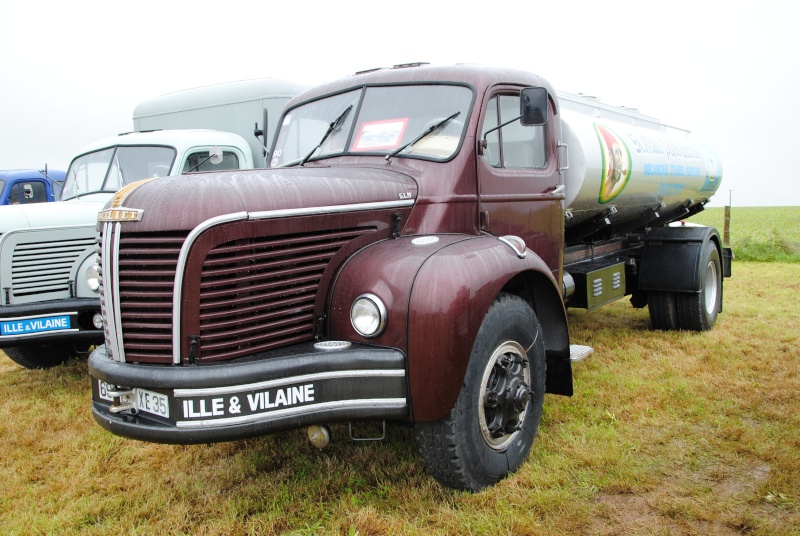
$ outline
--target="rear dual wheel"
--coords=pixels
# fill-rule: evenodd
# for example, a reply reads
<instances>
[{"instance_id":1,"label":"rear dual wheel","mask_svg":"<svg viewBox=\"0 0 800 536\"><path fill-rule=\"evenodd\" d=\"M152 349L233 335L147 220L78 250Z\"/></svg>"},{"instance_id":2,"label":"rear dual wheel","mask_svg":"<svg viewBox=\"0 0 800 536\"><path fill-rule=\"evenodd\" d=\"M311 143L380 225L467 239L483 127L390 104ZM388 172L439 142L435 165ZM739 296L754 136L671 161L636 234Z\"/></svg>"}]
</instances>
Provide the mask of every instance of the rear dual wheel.
<instances>
[{"instance_id":1,"label":"rear dual wheel","mask_svg":"<svg viewBox=\"0 0 800 536\"><path fill-rule=\"evenodd\" d=\"M679 323L682 329L696 331L705 331L710 329L715 325L718 314L721 308L722 290L722 271L719 253L713 242L708 242L701 258L700 272L701 276L701 284L699 293L677 293L676 298Z\"/></svg>"},{"instance_id":2,"label":"rear dual wheel","mask_svg":"<svg viewBox=\"0 0 800 536\"><path fill-rule=\"evenodd\" d=\"M694 331L704 331L709 330L715 325L718 314L721 309L722 291L722 270L719 252L713 242L709 241L705 245L699 261L700 281L700 291L693 293L689 292L653 291L648 291L648 306L651 322L654 329L669 330L675 330L680 329Z\"/></svg>"},{"instance_id":3,"label":"rear dual wheel","mask_svg":"<svg viewBox=\"0 0 800 536\"><path fill-rule=\"evenodd\" d=\"M477 491L494 484L519 468L527 456L537 432L542 413L545 384L545 355L543 339L538 320L530 305L517 296L502 294L497 298L488 312L479 330L470 359L462 388L454 407L444 419L430 423L416 423L415 428L416 440L427 471L442 484L457 489Z\"/></svg>"}]
</instances>

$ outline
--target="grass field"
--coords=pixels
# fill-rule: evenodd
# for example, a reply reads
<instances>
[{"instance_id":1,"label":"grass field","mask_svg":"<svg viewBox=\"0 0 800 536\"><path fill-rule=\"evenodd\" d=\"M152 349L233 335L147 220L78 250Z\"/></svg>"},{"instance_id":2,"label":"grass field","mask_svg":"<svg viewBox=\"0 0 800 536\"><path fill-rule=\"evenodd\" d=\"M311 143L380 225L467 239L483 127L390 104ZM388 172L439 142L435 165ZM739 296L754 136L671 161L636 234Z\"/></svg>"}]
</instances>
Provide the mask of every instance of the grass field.
<instances>
[{"instance_id":1,"label":"grass field","mask_svg":"<svg viewBox=\"0 0 800 536\"><path fill-rule=\"evenodd\" d=\"M522 470L489 490L476 494L454 492L438 485L423 471L410 428L390 425L385 442L350 442L346 425L333 426L334 442L323 452L309 446L302 430L240 442L190 446L148 444L116 437L97 426L90 415L90 389L85 360L73 360L58 369L27 371L0 354L0 534L361 534L575 534L800 535L800 313L796 304L800 291L800 209L733 209L731 239L737 259L725 287L725 308L712 332L702 333L650 331L648 313L621 301L593 312L570 311L572 342L593 345L596 354L574 367L575 397L547 396L538 438ZM722 227L722 209L709 209L692 219ZM785 262L737 262L751 257Z\"/></svg>"},{"instance_id":2,"label":"grass field","mask_svg":"<svg viewBox=\"0 0 800 536\"><path fill-rule=\"evenodd\" d=\"M738 260L774 262L800 262L800 207L732 207L730 219L730 243ZM724 227L724 207L712 207L694 216L689 221L706 225L714 225L722 234Z\"/></svg>"},{"instance_id":3,"label":"grass field","mask_svg":"<svg viewBox=\"0 0 800 536\"><path fill-rule=\"evenodd\" d=\"M334 444L321 453L308 445L301 430L240 442L191 446L154 445L118 438L100 429L89 415L90 392L85 361L74 360L56 370L26 371L0 354L0 526L3 534L511 534L800 534L800 314L796 305L800 289L800 265L783 263L738 263L725 289L725 309L714 330L705 334L650 331L647 313L620 302L593 312L570 312L573 342L594 345L596 354L575 366L575 397L547 396L541 429L529 459L518 473L478 495L445 490L425 474L409 428L389 426L387 442L350 443L345 425L334 426Z\"/></svg>"}]
</instances>

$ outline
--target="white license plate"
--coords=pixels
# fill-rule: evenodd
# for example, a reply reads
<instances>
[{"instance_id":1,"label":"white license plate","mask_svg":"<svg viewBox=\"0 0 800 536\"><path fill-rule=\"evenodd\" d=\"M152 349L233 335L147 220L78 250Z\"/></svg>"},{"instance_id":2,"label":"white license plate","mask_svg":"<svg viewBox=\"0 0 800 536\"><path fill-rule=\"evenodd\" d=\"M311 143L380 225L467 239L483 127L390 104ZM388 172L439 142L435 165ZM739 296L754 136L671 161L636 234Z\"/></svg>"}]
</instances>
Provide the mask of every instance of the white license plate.
<instances>
[{"instance_id":1,"label":"white license plate","mask_svg":"<svg viewBox=\"0 0 800 536\"><path fill-rule=\"evenodd\" d=\"M168 397L162 394L142 389L134 389L135 398L137 407L138 410L166 418L169 418L169 408Z\"/></svg>"},{"instance_id":2,"label":"white license plate","mask_svg":"<svg viewBox=\"0 0 800 536\"><path fill-rule=\"evenodd\" d=\"M134 388L132 397L138 411L146 412L152 414L166 418L169 418L169 406L168 397L165 395L139 388ZM102 381L98 380L98 392L99 398L112 402L115 399L108 393L114 390L114 387ZM127 395L125 398L130 401L131 396Z\"/></svg>"}]
</instances>

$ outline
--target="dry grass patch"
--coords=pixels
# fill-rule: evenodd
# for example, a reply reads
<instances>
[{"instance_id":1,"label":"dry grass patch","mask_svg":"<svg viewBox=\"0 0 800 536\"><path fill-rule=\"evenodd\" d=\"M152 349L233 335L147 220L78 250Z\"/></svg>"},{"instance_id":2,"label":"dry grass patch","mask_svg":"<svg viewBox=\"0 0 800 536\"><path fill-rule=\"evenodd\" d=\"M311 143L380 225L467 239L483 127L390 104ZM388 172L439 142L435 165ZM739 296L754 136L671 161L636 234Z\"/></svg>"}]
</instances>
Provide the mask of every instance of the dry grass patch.
<instances>
[{"instance_id":1,"label":"dry grass patch","mask_svg":"<svg viewBox=\"0 0 800 536\"><path fill-rule=\"evenodd\" d=\"M570 311L573 342L594 345L596 354L575 367L575 397L547 396L539 437L521 470L490 490L474 495L444 489L423 473L410 428L390 425L385 443L347 442L347 425L334 426L334 443L323 453L311 448L300 431L239 442L189 446L154 445L115 437L98 427L90 416L90 393L85 361L75 360L53 370L27 371L0 355L0 526L6 534L524 534L800 534L800 336L800 315L795 304L800 290L800 264L735 264L734 278L726 281L725 310L714 330L706 334L650 332L647 310L636 310L621 302L594 312Z\"/></svg>"}]
</instances>

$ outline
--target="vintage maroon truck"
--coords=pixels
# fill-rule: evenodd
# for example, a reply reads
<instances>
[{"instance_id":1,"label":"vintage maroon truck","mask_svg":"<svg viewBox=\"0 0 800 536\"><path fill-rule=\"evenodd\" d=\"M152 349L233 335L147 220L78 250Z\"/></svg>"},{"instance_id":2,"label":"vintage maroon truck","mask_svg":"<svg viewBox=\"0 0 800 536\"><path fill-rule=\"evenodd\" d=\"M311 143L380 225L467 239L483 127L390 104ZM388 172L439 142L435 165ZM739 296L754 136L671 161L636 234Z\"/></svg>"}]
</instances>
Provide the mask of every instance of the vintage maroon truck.
<instances>
[{"instance_id":1,"label":"vintage maroon truck","mask_svg":"<svg viewBox=\"0 0 800 536\"><path fill-rule=\"evenodd\" d=\"M544 79L526 72L473 66L436 67L411 64L360 73L307 91L288 104L272 147L270 168L157 179L122 189L98 217L105 341L89 358L95 420L104 428L122 436L163 443L201 443L232 440L304 426L324 436L326 423L368 420L412 424L427 471L446 486L475 490L494 484L522 464L537 433L545 392L573 395L571 364L592 350L570 343L566 307L594 308L630 294L636 307L649 305L653 326L660 329L711 329L722 306L722 278L730 273L730 255L714 228L667 225L700 211L718 187L722 169L713 153L690 142L685 133L640 114L576 96L558 95Z\"/></svg>"}]
</instances>

